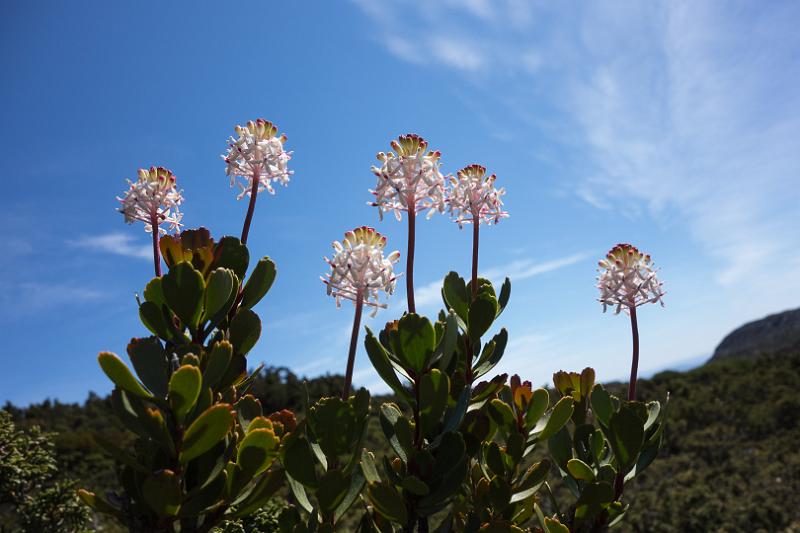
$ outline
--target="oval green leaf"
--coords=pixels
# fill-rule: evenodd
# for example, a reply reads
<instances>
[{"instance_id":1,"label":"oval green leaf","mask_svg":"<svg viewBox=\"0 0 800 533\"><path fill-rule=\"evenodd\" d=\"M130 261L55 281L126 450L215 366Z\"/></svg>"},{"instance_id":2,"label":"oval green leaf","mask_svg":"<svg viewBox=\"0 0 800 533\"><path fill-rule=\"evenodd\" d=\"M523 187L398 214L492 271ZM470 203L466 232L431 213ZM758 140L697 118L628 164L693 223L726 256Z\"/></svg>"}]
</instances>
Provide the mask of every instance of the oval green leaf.
<instances>
[{"instance_id":1,"label":"oval green leaf","mask_svg":"<svg viewBox=\"0 0 800 533\"><path fill-rule=\"evenodd\" d=\"M147 399L154 398L134 376L122 360L114 354L110 352L101 352L98 357L98 361L105 374L120 388L136 396Z\"/></svg>"},{"instance_id":2,"label":"oval green leaf","mask_svg":"<svg viewBox=\"0 0 800 533\"><path fill-rule=\"evenodd\" d=\"M184 464L207 451L217 443L223 439L230 430L234 422L234 417L231 404L217 404L204 411L189 427L184 435L182 448L179 455L179 461Z\"/></svg>"}]
</instances>

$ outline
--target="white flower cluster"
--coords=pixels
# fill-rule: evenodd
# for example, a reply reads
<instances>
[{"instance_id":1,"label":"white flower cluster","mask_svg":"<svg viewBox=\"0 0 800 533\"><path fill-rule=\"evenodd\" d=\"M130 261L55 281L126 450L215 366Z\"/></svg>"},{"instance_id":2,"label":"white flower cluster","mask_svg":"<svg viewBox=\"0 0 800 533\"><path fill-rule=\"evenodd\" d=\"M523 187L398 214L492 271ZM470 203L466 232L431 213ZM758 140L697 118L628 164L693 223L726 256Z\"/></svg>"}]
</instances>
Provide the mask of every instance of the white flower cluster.
<instances>
[{"instance_id":1,"label":"white flower cluster","mask_svg":"<svg viewBox=\"0 0 800 533\"><path fill-rule=\"evenodd\" d=\"M171 171L162 167L152 167L148 169L139 169L137 181L128 180L129 187L122 197L116 197L123 205L118 209L124 216L127 223L131 224L135 221L140 221L144 223L146 232L152 232L154 218L160 234L164 234L168 232L160 225L166 223L170 230L179 230L182 214L178 209L183 200L182 191L177 190L175 177Z\"/></svg>"},{"instance_id":2,"label":"white flower cluster","mask_svg":"<svg viewBox=\"0 0 800 533\"><path fill-rule=\"evenodd\" d=\"M271 183L274 181L286 186L289 182L292 171L288 170L288 162L291 157L291 153L284 150L284 144L287 139L285 135L277 135L277 127L262 118L255 121L248 121L245 127L237 125L235 129L238 138L230 137L228 142L229 146L227 153L222 156L226 163L226 174L230 176L231 186L238 185L241 191L236 199L241 199L251 194L254 180L258 179L257 192L267 191L271 194L275 193ZM241 178L244 182L237 182L236 176Z\"/></svg>"},{"instance_id":3,"label":"white flower cluster","mask_svg":"<svg viewBox=\"0 0 800 533\"><path fill-rule=\"evenodd\" d=\"M504 188L497 189L493 186L496 179L494 174L486 177L486 168L480 165L472 164L458 171L455 177L450 177L451 186L448 191L446 200L452 217L459 226L463 228L463 224L476 222L485 224L498 223L501 218L508 217L508 213L502 210L503 203L501 197L506 193Z\"/></svg>"},{"instance_id":4,"label":"white flower cluster","mask_svg":"<svg viewBox=\"0 0 800 533\"><path fill-rule=\"evenodd\" d=\"M379 308L386 308L387 305L379 301L380 292L392 295L397 277L393 271L393 264L398 261L400 254L397 250L384 257L386 238L372 228L363 226L346 233L342 243L337 241L333 242L334 254L331 259L325 258L332 270L322 280L327 286L327 293L335 298L337 307L341 306L341 299L357 302L360 298L365 305L374 308L370 316L375 316Z\"/></svg>"},{"instance_id":5,"label":"white flower cluster","mask_svg":"<svg viewBox=\"0 0 800 533\"><path fill-rule=\"evenodd\" d=\"M384 212L393 211L397 219L401 220L403 211L407 212L411 209L416 212L427 209L429 219L435 212L444 210L444 177L439 170L441 153L437 151L427 151L428 143L420 136L413 134L401 136L390 144L395 152L377 154L381 167L373 166L372 171L377 177L377 184L375 190L370 190L376 199L368 204L378 207L381 220Z\"/></svg>"},{"instance_id":6,"label":"white flower cluster","mask_svg":"<svg viewBox=\"0 0 800 533\"><path fill-rule=\"evenodd\" d=\"M601 295L599 300L602 304L605 313L607 307L616 307L615 314L623 310L627 313L633 308L649 303L659 302L663 306L663 296L662 283L658 281L655 268L649 255L643 254L635 247L629 244L619 244L610 250L606 257L599 262L600 272L598 279L598 285Z\"/></svg>"}]
</instances>

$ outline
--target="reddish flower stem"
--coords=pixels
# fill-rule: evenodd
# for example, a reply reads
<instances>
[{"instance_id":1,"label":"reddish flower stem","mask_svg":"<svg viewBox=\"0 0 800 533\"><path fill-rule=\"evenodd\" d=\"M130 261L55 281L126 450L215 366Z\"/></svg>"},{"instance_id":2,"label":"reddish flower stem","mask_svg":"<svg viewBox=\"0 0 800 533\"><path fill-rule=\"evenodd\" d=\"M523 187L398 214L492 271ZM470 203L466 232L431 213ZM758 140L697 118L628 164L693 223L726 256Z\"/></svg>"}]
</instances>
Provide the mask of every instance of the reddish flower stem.
<instances>
[{"instance_id":1,"label":"reddish flower stem","mask_svg":"<svg viewBox=\"0 0 800 533\"><path fill-rule=\"evenodd\" d=\"M636 389L639 358L639 340L638 325L636 311L636 307L632 306L630 309L630 313L632 337L632 362L628 393L628 401L636 401Z\"/></svg>"},{"instance_id":2,"label":"reddish flower stem","mask_svg":"<svg viewBox=\"0 0 800 533\"><path fill-rule=\"evenodd\" d=\"M158 212L151 213L151 224L153 245L154 267L156 277L162 277L161 262L159 244L159 223Z\"/></svg>"},{"instance_id":3,"label":"reddish flower stem","mask_svg":"<svg viewBox=\"0 0 800 533\"><path fill-rule=\"evenodd\" d=\"M242 244L246 244L252 219L253 217L257 197L259 180L260 180L260 174L258 170L255 170L254 172L250 194L250 200L242 232L241 239Z\"/></svg>"},{"instance_id":4,"label":"reddish flower stem","mask_svg":"<svg viewBox=\"0 0 800 533\"><path fill-rule=\"evenodd\" d=\"M359 290L356 296L355 313L347 363L344 385L342 395L342 400L347 400L349 397L355 360L357 343L359 334L363 308L363 293Z\"/></svg>"},{"instance_id":5,"label":"reddish flower stem","mask_svg":"<svg viewBox=\"0 0 800 533\"><path fill-rule=\"evenodd\" d=\"M479 242L479 219L477 216L473 218L473 235L472 258L472 269L471 286L472 300L476 298L478 290L478 284L477 280L478 276L478 264Z\"/></svg>"},{"instance_id":6,"label":"reddish flower stem","mask_svg":"<svg viewBox=\"0 0 800 533\"><path fill-rule=\"evenodd\" d=\"M408 220L408 247L406 271L406 279L408 313L416 313L414 294L413 267L414 267L415 240L415 220L416 216L414 203L409 201Z\"/></svg>"},{"instance_id":7,"label":"reddish flower stem","mask_svg":"<svg viewBox=\"0 0 800 533\"><path fill-rule=\"evenodd\" d=\"M639 358L639 341L638 324L635 305L629 307L630 312L632 339L632 361L630 378L628 390L628 401L636 401L636 389ZM624 481L624 472L619 472L615 480L615 491L617 500L622 496Z\"/></svg>"}]
</instances>

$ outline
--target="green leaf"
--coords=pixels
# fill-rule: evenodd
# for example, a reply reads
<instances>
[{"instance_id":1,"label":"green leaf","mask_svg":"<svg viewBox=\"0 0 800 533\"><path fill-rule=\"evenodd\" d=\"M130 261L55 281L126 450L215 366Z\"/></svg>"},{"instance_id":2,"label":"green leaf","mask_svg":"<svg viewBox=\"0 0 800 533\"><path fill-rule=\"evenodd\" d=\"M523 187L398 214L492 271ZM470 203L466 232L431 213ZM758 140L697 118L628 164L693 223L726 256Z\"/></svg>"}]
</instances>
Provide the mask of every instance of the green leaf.
<instances>
[{"instance_id":1,"label":"green leaf","mask_svg":"<svg viewBox=\"0 0 800 533\"><path fill-rule=\"evenodd\" d=\"M216 404L205 411L191 424L184 434L182 450L179 455L179 461L184 464L208 450L225 437L235 423L231 404Z\"/></svg>"},{"instance_id":2,"label":"green leaf","mask_svg":"<svg viewBox=\"0 0 800 533\"><path fill-rule=\"evenodd\" d=\"M419 477L412 475L404 477L402 481L402 485L403 489L417 496L423 496L427 495L430 491L430 489L426 483L422 481Z\"/></svg>"},{"instance_id":3,"label":"green leaf","mask_svg":"<svg viewBox=\"0 0 800 533\"><path fill-rule=\"evenodd\" d=\"M535 426L541 417L548 409L550 400L548 391L542 387L533 391L531 399L526 413L525 414L525 424L531 428Z\"/></svg>"},{"instance_id":4,"label":"green leaf","mask_svg":"<svg viewBox=\"0 0 800 533\"><path fill-rule=\"evenodd\" d=\"M182 494L179 476L170 470L162 470L144 479L141 492L145 502L158 516L173 516L177 514L181 501Z\"/></svg>"},{"instance_id":5,"label":"green leaf","mask_svg":"<svg viewBox=\"0 0 800 533\"><path fill-rule=\"evenodd\" d=\"M485 346L480 358L475 365L473 376L477 378L486 374L499 362L503 355L508 341L508 331L503 327L500 332L492 338L492 340Z\"/></svg>"},{"instance_id":6,"label":"green leaf","mask_svg":"<svg viewBox=\"0 0 800 533\"><path fill-rule=\"evenodd\" d=\"M175 444L170 431L167 427L164 417L159 409L147 408L139 401L138 405L135 401L130 404L135 409L140 420L149 437L155 441L173 458L176 454ZM134 398L129 399L134 400Z\"/></svg>"},{"instance_id":7,"label":"green leaf","mask_svg":"<svg viewBox=\"0 0 800 533\"><path fill-rule=\"evenodd\" d=\"M495 476L490 480L488 495L493 508L499 512L503 512L509 503L512 495L512 491L509 483L499 476Z\"/></svg>"},{"instance_id":8,"label":"green leaf","mask_svg":"<svg viewBox=\"0 0 800 533\"><path fill-rule=\"evenodd\" d=\"M291 476L287 470L286 477L287 483L298 504L309 514L316 515L313 506L309 500L305 487Z\"/></svg>"},{"instance_id":9,"label":"green leaf","mask_svg":"<svg viewBox=\"0 0 800 533\"><path fill-rule=\"evenodd\" d=\"M652 401L647 403L647 407L648 417L643 429L647 432L659 418L660 410L660 403L657 401Z\"/></svg>"},{"instance_id":10,"label":"green leaf","mask_svg":"<svg viewBox=\"0 0 800 533\"><path fill-rule=\"evenodd\" d=\"M96 494L83 489L78 489L78 498L84 503L99 513L109 514L116 517L121 520L125 519L122 512L102 498L98 498Z\"/></svg>"},{"instance_id":11,"label":"green leaf","mask_svg":"<svg viewBox=\"0 0 800 533\"><path fill-rule=\"evenodd\" d=\"M656 429L651 436L647 438L640 452L635 465L625 477L625 482L642 472L657 456L661 446L663 437L663 433L666 423L667 410L669 397L667 397L667 402L661 415Z\"/></svg>"},{"instance_id":12,"label":"green leaf","mask_svg":"<svg viewBox=\"0 0 800 533\"><path fill-rule=\"evenodd\" d=\"M141 401L134 396L129 395L119 387L115 387L112 391L111 396L111 405L114 412L127 429L140 436L147 437L148 435L144 427L138 410L133 407L132 403Z\"/></svg>"},{"instance_id":13,"label":"green leaf","mask_svg":"<svg viewBox=\"0 0 800 533\"><path fill-rule=\"evenodd\" d=\"M350 478L338 470L329 470L320 477L317 492L317 499L324 514L330 514L343 500L348 491L350 484Z\"/></svg>"},{"instance_id":14,"label":"green leaf","mask_svg":"<svg viewBox=\"0 0 800 533\"><path fill-rule=\"evenodd\" d=\"M149 301L144 301L139 307L139 316L142 323L149 331L163 339L169 339L172 335L169 327L164 315L161 307Z\"/></svg>"},{"instance_id":15,"label":"green leaf","mask_svg":"<svg viewBox=\"0 0 800 533\"><path fill-rule=\"evenodd\" d=\"M443 422L442 434L455 430L456 428L460 426L466 414L470 398L470 388L466 386L459 396L454 406L446 410Z\"/></svg>"},{"instance_id":16,"label":"green leaf","mask_svg":"<svg viewBox=\"0 0 800 533\"><path fill-rule=\"evenodd\" d=\"M410 400L410 396L408 392L399 380L391 364L388 354L384 348L368 327L366 327L365 347L369 358L373 366L378 374L389 387L397 394L406 400Z\"/></svg>"},{"instance_id":17,"label":"green leaf","mask_svg":"<svg viewBox=\"0 0 800 533\"><path fill-rule=\"evenodd\" d=\"M599 463L602 458L602 454L605 447L605 439L602 431L598 429L592 433L589 441L590 445L590 450L593 458Z\"/></svg>"},{"instance_id":18,"label":"green leaf","mask_svg":"<svg viewBox=\"0 0 800 533\"><path fill-rule=\"evenodd\" d=\"M91 508L99 512L112 515L123 520L123 515L119 509L113 506L105 500L97 497L95 493L90 492L83 489L78 489L77 494L80 500Z\"/></svg>"},{"instance_id":19,"label":"green leaf","mask_svg":"<svg viewBox=\"0 0 800 533\"><path fill-rule=\"evenodd\" d=\"M492 295L485 293L479 293L477 297L470 304L468 316L469 335L471 341L475 342L482 337L491 326L497 314L497 302Z\"/></svg>"},{"instance_id":20,"label":"green leaf","mask_svg":"<svg viewBox=\"0 0 800 533\"><path fill-rule=\"evenodd\" d=\"M261 404L259 400L250 394L241 397L235 405L239 422L242 428L246 433L249 429L250 423L255 419L262 416L263 413Z\"/></svg>"},{"instance_id":21,"label":"green leaf","mask_svg":"<svg viewBox=\"0 0 800 533\"><path fill-rule=\"evenodd\" d=\"M238 291L238 282L232 270L223 268L216 268L210 275L207 281L204 296L204 307L202 319L204 322L210 320L213 325L219 322L229 311L235 300L235 292Z\"/></svg>"},{"instance_id":22,"label":"green leaf","mask_svg":"<svg viewBox=\"0 0 800 533\"><path fill-rule=\"evenodd\" d=\"M601 466L598 470L597 475L597 479L601 481L605 481L610 483L614 483L616 478L617 472L615 468L610 464L606 463Z\"/></svg>"},{"instance_id":23,"label":"green leaf","mask_svg":"<svg viewBox=\"0 0 800 533\"><path fill-rule=\"evenodd\" d=\"M436 337L434 327L427 318L409 312L399 320L397 330L390 330L390 339L394 353L406 364L407 368L418 373L425 369L433 354L436 344Z\"/></svg>"},{"instance_id":24,"label":"green leaf","mask_svg":"<svg viewBox=\"0 0 800 533\"><path fill-rule=\"evenodd\" d=\"M98 361L103 371L117 386L131 394L142 398L149 399L153 398L152 394L144 388L140 382L139 383L121 359L111 352L101 352L98 356Z\"/></svg>"},{"instance_id":25,"label":"green leaf","mask_svg":"<svg viewBox=\"0 0 800 533\"><path fill-rule=\"evenodd\" d=\"M529 467L524 475L523 479L517 484L518 492L512 495L510 503L515 503L523 500L529 497L536 492L537 492L542 484L546 479L551 467L550 461L545 459Z\"/></svg>"},{"instance_id":26,"label":"green leaf","mask_svg":"<svg viewBox=\"0 0 800 533\"><path fill-rule=\"evenodd\" d=\"M230 340L237 354L245 355L252 349L260 337L261 329L261 322L258 316L252 311L248 309L240 309L234 317L230 325Z\"/></svg>"},{"instance_id":27,"label":"green leaf","mask_svg":"<svg viewBox=\"0 0 800 533\"><path fill-rule=\"evenodd\" d=\"M515 425L515 418L512 410L510 406L497 397L488 404L488 412L493 421L499 426L507 431Z\"/></svg>"},{"instance_id":28,"label":"green leaf","mask_svg":"<svg viewBox=\"0 0 800 533\"><path fill-rule=\"evenodd\" d=\"M380 481L380 479L375 462L374 454L365 449L362 450L361 468L367 482L372 483L376 483Z\"/></svg>"},{"instance_id":29,"label":"green leaf","mask_svg":"<svg viewBox=\"0 0 800 533\"><path fill-rule=\"evenodd\" d=\"M573 410L573 399L570 397L564 397L556 403L544 428L538 436L538 440L545 440L556 434L569 420Z\"/></svg>"},{"instance_id":30,"label":"green leaf","mask_svg":"<svg viewBox=\"0 0 800 533\"><path fill-rule=\"evenodd\" d=\"M245 517L250 515L265 505L269 499L273 497L276 492L283 487L284 475L284 471L279 469L273 469L260 478L253 489L245 499L237 504L233 518Z\"/></svg>"},{"instance_id":31,"label":"green leaf","mask_svg":"<svg viewBox=\"0 0 800 533\"><path fill-rule=\"evenodd\" d=\"M591 467L579 459L574 458L567 461L567 469L572 476L576 479L584 481L592 481L595 479L595 475Z\"/></svg>"},{"instance_id":32,"label":"green leaf","mask_svg":"<svg viewBox=\"0 0 800 533\"><path fill-rule=\"evenodd\" d=\"M147 284L143 292L145 300L152 303L158 308L159 308L166 303L163 293L160 276L152 279Z\"/></svg>"},{"instance_id":33,"label":"green leaf","mask_svg":"<svg viewBox=\"0 0 800 533\"><path fill-rule=\"evenodd\" d=\"M486 464L495 475L500 476L505 476L506 472L506 468L499 446L496 442L491 442L486 449L485 456Z\"/></svg>"},{"instance_id":34,"label":"green leaf","mask_svg":"<svg viewBox=\"0 0 800 533\"><path fill-rule=\"evenodd\" d=\"M447 372L451 361L456 352L459 333L457 319L455 313L449 312L446 317L444 328L444 334L439 347L441 351L442 355L438 365L441 370Z\"/></svg>"},{"instance_id":35,"label":"green leaf","mask_svg":"<svg viewBox=\"0 0 800 533\"><path fill-rule=\"evenodd\" d=\"M635 413L631 407L623 404L617 412L612 415L609 421L609 431L608 440L622 472L627 472L635 463L643 444L644 434L643 422Z\"/></svg>"},{"instance_id":36,"label":"green leaf","mask_svg":"<svg viewBox=\"0 0 800 533\"><path fill-rule=\"evenodd\" d=\"M214 505L222 499L227 482L227 472L223 471L219 475L215 476L209 483L187 497L180 507L178 515L188 517L195 517L203 513L205 510Z\"/></svg>"},{"instance_id":37,"label":"green leaf","mask_svg":"<svg viewBox=\"0 0 800 533\"><path fill-rule=\"evenodd\" d=\"M317 476L315 466L315 461L307 440L303 437L294 437L287 445L283 454L283 461L284 467L289 475L295 480L303 485L313 488L317 486Z\"/></svg>"},{"instance_id":38,"label":"green leaf","mask_svg":"<svg viewBox=\"0 0 800 533\"><path fill-rule=\"evenodd\" d=\"M545 533L570 533L569 528L556 519L545 517L544 521Z\"/></svg>"},{"instance_id":39,"label":"green leaf","mask_svg":"<svg viewBox=\"0 0 800 533\"><path fill-rule=\"evenodd\" d=\"M576 505L574 526L578 528L584 523L591 522L602 510L604 506L613 501L614 497L614 490L611 484L607 482L601 481L586 484Z\"/></svg>"},{"instance_id":40,"label":"green leaf","mask_svg":"<svg viewBox=\"0 0 800 533\"><path fill-rule=\"evenodd\" d=\"M168 307L176 314L183 324L191 328L196 328L200 319L202 308L202 303L205 286L202 274L193 268L189 262L181 262L174 266L167 274L162 277L162 288Z\"/></svg>"},{"instance_id":41,"label":"green leaf","mask_svg":"<svg viewBox=\"0 0 800 533\"><path fill-rule=\"evenodd\" d=\"M592 389L590 398L592 410L599 421L606 426L608 426L610 418L614 412L614 407L610 395L605 390L601 384L596 384Z\"/></svg>"},{"instance_id":42,"label":"green leaf","mask_svg":"<svg viewBox=\"0 0 800 533\"><path fill-rule=\"evenodd\" d=\"M339 520L358 498L363 488L365 481L362 471L357 468L350 474L350 484L347 493L340 503L336 507L334 513L334 522L338 522Z\"/></svg>"},{"instance_id":43,"label":"green leaf","mask_svg":"<svg viewBox=\"0 0 800 533\"><path fill-rule=\"evenodd\" d=\"M461 319L465 324L468 320L468 313L470 300L470 296L467 292L465 281L455 272L451 272L446 275L443 283L442 294L445 305L448 309L452 309Z\"/></svg>"},{"instance_id":44,"label":"green leaf","mask_svg":"<svg viewBox=\"0 0 800 533\"><path fill-rule=\"evenodd\" d=\"M243 280L245 276L249 263L249 252L246 246L237 238L229 236L225 236L215 245L213 265L215 269L221 267L232 269L239 280Z\"/></svg>"},{"instance_id":45,"label":"green leaf","mask_svg":"<svg viewBox=\"0 0 800 533\"><path fill-rule=\"evenodd\" d=\"M178 370L173 373L169 383L169 402L178 423L182 423L194 406L197 401L201 390L202 378L200 370L196 366L188 365L183 365Z\"/></svg>"},{"instance_id":46,"label":"green leaf","mask_svg":"<svg viewBox=\"0 0 800 533\"><path fill-rule=\"evenodd\" d=\"M562 470L566 471L568 462L573 457L572 440L565 426L553 436L548 439L548 447L550 454L557 464Z\"/></svg>"},{"instance_id":47,"label":"green leaf","mask_svg":"<svg viewBox=\"0 0 800 533\"><path fill-rule=\"evenodd\" d=\"M380 406L379 413L379 418L382 429L392 447L404 463L408 461L407 451L411 450L410 426L400 410L395 404L385 403Z\"/></svg>"},{"instance_id":48,"label":"green leaf","mask_svg":"<svg viewBox=\"0 0 800 533\"><path fill-rule=\"evenodd\" d=\"M230 363L233 352L233 346L225 340L214 343L207 360L206 366L203 372L203 377L204 387L214 387L225 374Z\"/></svg>"},{"instance_id":49,"label":"green leaf","mask_svg":"<svg viewBox=\"0 0 800 533\"><path fill-rule=\"evenodd\" d=\"M407 512L404 500L400 494L392 487L386 483L377 483L368 485L367 494L376 511L388 520L396 523L405 524L407 520Z\"/></svg>"},{"instance_id":50,"label":"green leaf","mask_svg":"<svg viewBox=\"0 0 800 533\"><path fill-rule=\"evenodd\" d=\"M165 397L167 393L169 363L165 351L157 337L148 337L146 338L132 339L127 348L128 355L137 374L145 386L155 395L161 398Z\"/></svg>"},{"instance_id":51,"label":"green leaf","mask_svg":"<svg viewBox=\"0 0 800 533\"><path fill-rule=\"evenodd\" d=\"M419 383L419 399L420 425L424 436L431 435L436 429L447 406L449 394L449 380L447 376L437 369L433 369L428 373L423 375Z\"/></svg>"},{"instance_id":52,"label":"green leaf","mask_svg":"<svg viewBox=\"0 0 800 533\"><path fill-rule=\"evenodd\" d=\"M260 259L250 276L243 289L242 304L243 307L249 309L256 305L266 294L271 287L276 276L276 268L274 263L268 256Z\"/></svg>"},{"instance_id":53,"label":"green leaf","mask_svg":"<svg viewBox=\"0 0 800 533\"><path fill-rule=\"evenodd\" d=\"M502 313L507 305L510 298L511 292L511 284L509 278L505 278L505 279L501 287L501 290L498 299L498 305L497 318Z\"/></svg>"},{"instance_id":54,"label":"green leaf","mask_svg":"<svg viewBox=\"0 0 800 533\"><path fill-rule=\"evenodd\" d=\"M280 440L274 433L272 429L262 428L264 429L254 429L247 433L239 444L236 462L239 467L251 478L258 475L266 470L270 466L277 455Z\"/></svg>"}]
</instances>

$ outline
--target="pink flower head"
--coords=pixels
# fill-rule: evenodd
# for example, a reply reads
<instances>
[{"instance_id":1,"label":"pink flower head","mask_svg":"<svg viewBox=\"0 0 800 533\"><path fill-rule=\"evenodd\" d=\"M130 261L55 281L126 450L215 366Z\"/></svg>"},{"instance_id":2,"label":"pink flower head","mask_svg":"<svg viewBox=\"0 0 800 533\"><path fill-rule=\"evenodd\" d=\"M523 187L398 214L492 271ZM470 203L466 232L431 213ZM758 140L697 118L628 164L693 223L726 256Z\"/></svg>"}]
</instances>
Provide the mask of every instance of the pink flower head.
<instances>
[{"instance_id":1,"label":"pink flower head","mask_svg":"<svg viewBox=\"0 0 800 533\"><path fill-rule=\"evenodd\" d=\"M599 264L598 288L601 294L599 300L603 307L604 312L608 306L616 307L615 314L623 310L627 313L632 309L647 303L654 303L659 302L663 306L663 295L662 284L656 277L657 272L649 255L641 253L635 246L628 244L617 244Z\"/></svg>"},{"instance_id":2,"label":"pink flower head","mask_svg":"<svg viewBox=\"0 0 800 533\"><path fill-rule=\"evenodd\" d=\"M432 217L435 212L444 210L444 177L439 170L441 153L437 151L427 151L428 143L421 137L415 134L403 135L390 143L394 152L378 153L377 158L381 163L380 167L374 165L371 170L377 177L377 184L375 190L370 190L376 199L368 204L378 207L381 220L384 212L393 211L399 221L402 217L402 212L428 210L427 218Z\"/></svg>"},{"instance_id":3,"label":"pink flower head","mask_svg":"<svg viewBox=\"0 0 800 533\"><path fill-rule=\"evenodd\" d=\"M508 217L508 213L502 210L503 203L501 198L505 193L505 188L496 189L494 185L496 178L494 174L486 177L486 168L480 165L472 164L458 171L455 177L450 177L451 188L449 188L446 200L452 217L461 228L465 223L482 223L487 224L498 223L501 218Z\"/></svg>"},{"instance_id":4,"label":"pink flower head","mask_svg":"<svg viewBox=\"0 0 800 533\"><path fill-rule=\"evenodd\" d=\"M137 181L127 180L129 187L122 197L116 197L123 205L118 209L124 216L127 223L131 224L135 221L142 221L145 225L145 231L153 232L153 221L155 220L160 234L164 234L168 231L160 226L166 223L170 230L177 231L181 226L180 221L182 217L179 207L183 200L182 192L176 189L176 178L170 170L162 167L152 167L148 169L139 169Z\"/></svg>"},{"instance_id":5,"label":"pink flower head","mask_svg":"<svg viewBox=\"0 0 800 533\"><path fill-rule=\"evenodd\" d=\"M284 144L287 138L284 134L277 135L278 128L262 118L255 121L248 121L245 127L236 125L235 130L238 138L230 137L228 143L229 147L227 153L222 156L226 163L226 174L231 178L231 187L238 185L241 191L236 199L241 199L251 194L254 180L257 180L258 193L266 190L271 194L275 193L271 182L278 182L285 187L289 182L292 171L288 170L288 162L291 157L291 153L284 150ZM236 177L240 177L242 181L237 182Z\"/></svg>"},{"instance_id":6,"label":"pink flower head","mask_svg":"<svg viewBox=\"0 0 800 533\"><path fill-rule=\"evenodd\" d=\"M360 298L365 305L373 308L372 316L376 315L378 308L386 308L387 305L379 301L380 292L392 295L397 277L393 271L393 264L399 260L400 254L397 250L384 257L386 238L372 228L363 226L346 233L343 242L333 241L334 253L332 259L324 258L332 269L322 280L327 286L327 294L334 297L338 308L342 299L357 302Z\"/></svg>"}]
</instances>

